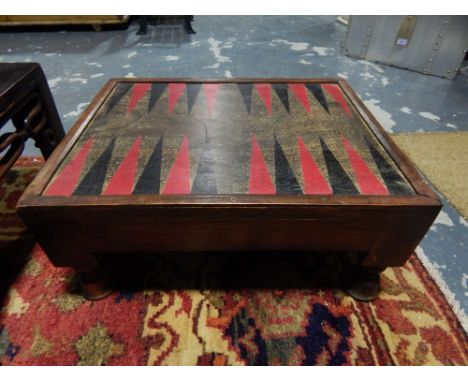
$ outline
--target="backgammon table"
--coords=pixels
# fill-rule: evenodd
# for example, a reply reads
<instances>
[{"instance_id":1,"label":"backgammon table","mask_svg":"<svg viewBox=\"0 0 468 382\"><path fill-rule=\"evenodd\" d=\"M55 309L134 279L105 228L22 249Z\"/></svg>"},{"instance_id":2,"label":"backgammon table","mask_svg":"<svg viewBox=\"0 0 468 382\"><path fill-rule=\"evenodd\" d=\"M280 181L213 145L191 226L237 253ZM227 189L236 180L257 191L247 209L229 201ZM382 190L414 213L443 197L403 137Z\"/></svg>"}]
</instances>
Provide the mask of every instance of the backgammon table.
<instances>
[{"instance_id":1,"label":"backgammon table","mask_svg":"<svg viewBox=\"0 0 468 382\"><path fill-rule=\"evenodd\" d=\"M345 81L331 78L317 79L225 79L221 80L143 78L137 79L121 78L109 80L77 121L27 189L18 203L18 211L55 267L74 267L81 275L84 295L94 300L109 293L99 257L103 253L170 251L174 253L208 251L249 251L253 256L260 251L353 251L363 254L348 289L352 296L369 301L379 294L379 273L386 268L403 265L428 230L441 208L440 201L415 168L395 145Z\"/></svg>"}]
</instances>

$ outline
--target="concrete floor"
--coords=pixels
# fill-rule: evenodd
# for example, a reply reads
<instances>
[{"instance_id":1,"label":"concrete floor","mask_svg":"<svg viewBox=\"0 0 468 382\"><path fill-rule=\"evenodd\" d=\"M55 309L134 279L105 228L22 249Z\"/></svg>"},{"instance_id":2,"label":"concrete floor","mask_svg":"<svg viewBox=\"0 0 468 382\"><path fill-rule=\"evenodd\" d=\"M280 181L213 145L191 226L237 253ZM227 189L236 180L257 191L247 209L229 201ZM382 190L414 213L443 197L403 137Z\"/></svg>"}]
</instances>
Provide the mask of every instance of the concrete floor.
<instances>
[{"instance_id":1,"label":"concrete floor","mask_svg":"<svg viewBox=\"0 0 468 382\"><path fill-rule=\"evenodd\" d=\"M0 32L0 62L40 62L45 72L66 130L70 127L103 84L112 77L311 77L337 76L347 80L388 132L468 131L468 71L464 71L453 81L349 58L343 55L342 49L346 36L346 27L336 22L336 17L326 16L275 17L271 16L234 17L222 16L196 16L193 25L197 35L186 35L178 25L150 26L146 36L137 36L138 24L133 22L127 30L95 32L91 30L73 31L52 31ZM468 224L443 197L444 209L422 243L418 254L444 291L464 322L468 308ZM38 155L38 150L29 143L25 155Z\"/></svg>"}]
</instances>

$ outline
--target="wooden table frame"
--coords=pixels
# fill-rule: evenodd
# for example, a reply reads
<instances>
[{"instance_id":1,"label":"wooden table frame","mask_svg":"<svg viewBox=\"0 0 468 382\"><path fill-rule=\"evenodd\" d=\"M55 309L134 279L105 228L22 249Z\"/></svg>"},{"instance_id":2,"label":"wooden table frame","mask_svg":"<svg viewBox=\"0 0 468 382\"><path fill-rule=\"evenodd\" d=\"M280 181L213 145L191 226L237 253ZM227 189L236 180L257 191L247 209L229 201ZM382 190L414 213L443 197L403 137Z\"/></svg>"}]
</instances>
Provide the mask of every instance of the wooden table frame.
<instances>
[{"instance_id":1,"label":"wooden table frame","mask_svg":"<svg viewBox=\"0 0 468 382\"><path fill-rule=\"evenodd\" d=\"M409 160L399 149L345 81L336 78L306 79L247 79L117 78L107 83L80 117L23 195L18 204L18 212L33 232L54 265L73 267L86 274L95 274L99 262L95 253L118 251L195 251L260 250L339 250L364 251L368 253L359 268L374 276L389 266L400 266L404 264L432 224L442 205L437 196ZM297 196L275 195L158 195L41 197L41 194L59 165L118 82L147 82L206 82L229 83L252 82L330 82L338 84L369 128L388 153L416 192L411 196L337 196L305 195ZM374 277L370 293L368 285L359 289L354 296L364 299L376 298L377 292Z\"/></svg>"},{"instance_id":2,"label":"wooden table frame","mask_svg":"<svg viewBox=\"0 0 468 382\"><path fill-rule=\"evenodd\" d=\"M60 119L45 76L39 64L35 63L0 63L0 82L4 82L6 86L0 94L0 128L11 119L16 131L5 133L0 136L0 151L3 155L0 161L0 179L7 173L24 150L25 142L29 139L33 139L46 160L65 135Z\"/></svg>"}]
</instances>

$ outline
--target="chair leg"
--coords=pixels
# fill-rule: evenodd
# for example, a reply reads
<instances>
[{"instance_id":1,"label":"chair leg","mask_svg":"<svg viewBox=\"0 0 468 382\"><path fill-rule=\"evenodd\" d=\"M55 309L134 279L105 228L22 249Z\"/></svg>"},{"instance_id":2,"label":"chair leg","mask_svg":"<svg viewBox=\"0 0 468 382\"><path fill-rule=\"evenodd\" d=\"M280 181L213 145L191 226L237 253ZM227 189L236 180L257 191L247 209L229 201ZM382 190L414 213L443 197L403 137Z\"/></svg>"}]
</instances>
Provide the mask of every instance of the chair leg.
<instances>
[{"instance_id":1,"label":"chair leg","mask_svg":"<svg viewBox=\"0 0 468 382\"><path fill-rule=\"evenodd\" d=\"M147 15L143 15L141 16L140 17L140 27L137 33L137 35L146 35L147 33L148 17Z\"/></svg>"},{"instance_id":2,"label":"chair leg","mask_svg":"<svg viewBox=\"0 0 468 382\"><path fill-rule=\"evenodd\" d=\"M194 17L192 16L184 16L184 29L187 34L196 34L196 33L193 29L191 23L193 21Z\"/></svg>"}]
</instances>

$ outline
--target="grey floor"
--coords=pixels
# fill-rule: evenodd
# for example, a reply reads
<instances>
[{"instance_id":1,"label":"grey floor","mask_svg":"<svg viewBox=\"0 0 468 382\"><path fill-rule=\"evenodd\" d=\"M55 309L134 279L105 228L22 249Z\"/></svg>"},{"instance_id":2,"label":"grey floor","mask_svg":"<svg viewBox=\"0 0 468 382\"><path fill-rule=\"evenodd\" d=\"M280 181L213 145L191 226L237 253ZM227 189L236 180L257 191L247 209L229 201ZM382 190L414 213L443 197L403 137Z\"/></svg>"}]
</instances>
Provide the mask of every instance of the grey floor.
<instances>
[{"instance_id":1,"label":"grey floor","mask_svg":"<svg viewBox=\"0 0 468 382\"><path fill-rule=\"evenodd\" d=\"M0 32L0 62L40 62L45 72L66 130L70 127L103 84L112 77L310 77L336 76L346 79L388 132L468 131L468 71L462 71L454 81L439 78L350 58L343 55L342 47L345 40L346 27L336 22L336 17L326 16L275 17L271 16L234 17L196 16L193 25L198 34L189 36L178 25L150 26L148 36L136 36L138 25L133 22L127 30L95 32L91 30L73 31L54 31ZM468 308L468 224L442 196L444 203L443 211L421 244L418 254L444 291L465 325ZM29 143L25 155L35 155L40 152Z\"/></svg>"}]
</instances>

